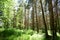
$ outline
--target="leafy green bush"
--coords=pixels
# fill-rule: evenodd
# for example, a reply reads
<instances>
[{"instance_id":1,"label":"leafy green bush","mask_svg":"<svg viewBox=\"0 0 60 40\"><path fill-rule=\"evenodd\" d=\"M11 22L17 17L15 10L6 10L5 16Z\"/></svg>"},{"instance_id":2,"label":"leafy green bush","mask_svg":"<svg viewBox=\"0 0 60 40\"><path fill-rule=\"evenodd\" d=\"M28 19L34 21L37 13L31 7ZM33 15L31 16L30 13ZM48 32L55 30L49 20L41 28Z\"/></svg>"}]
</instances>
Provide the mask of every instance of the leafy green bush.
<instances>
[{"instance_id":1,"label":"leafy green bush","mask_svg":"<svg viewBox=\"0 0 60 40\"><path fill-rule=\"evenodd\" d=\"M26 34L31 35L33 35L34 31L29 29L29 30L26 31Z\"/></svg>"},{"instance_id":2,"label":"leafy green bush","mask_svg":"<svg viewBox=\"0 0 60 40\"><path fill-rule=\"evenodd\" d=\"M30 40L30 35L25 34L21 36L20 39L21 40Z\"/></svg>"},{"instance_id":3,"label":"leafy green bush","mask_svg":"<svg viewBox=\"0 0 60 40\"><path fill-rule=\"evenodd\" d=\"M18 30L14 28L9 28L7 29L3 30L5 31L0 32L0 36L7 37L12 35L21 36L22 33L24 33L20 30Z\"/></svg>"},{"instance_id":4,"label":"leafy green bush","mask_svg":"<svg viewBox=\"0 0 60 40\"><path fill-rule=\"evenodd\" d=\"M1 32L0 33L0 38L1 36L3 40L40 40L44 40L44 33L43 35L41 34L42 35L38 34L37 33L36 35L34 31L29 29L30 30L22 30L14 28L9 28L7 29L6 29ZM3 38L4 38L5 39L3 39Z\"/></svg>"},{"instance_id":5,"label":"leafy green bush","mask_svg":"<svg viewBox=\"0 0 60 40\"><path fill-rule=\"evenodd\" d=\"M0 33L0 37L1 36L5 37L13 35L15 32L14 30L9 30L7 29L3 31Z\"/></svg>"}]
</instances>

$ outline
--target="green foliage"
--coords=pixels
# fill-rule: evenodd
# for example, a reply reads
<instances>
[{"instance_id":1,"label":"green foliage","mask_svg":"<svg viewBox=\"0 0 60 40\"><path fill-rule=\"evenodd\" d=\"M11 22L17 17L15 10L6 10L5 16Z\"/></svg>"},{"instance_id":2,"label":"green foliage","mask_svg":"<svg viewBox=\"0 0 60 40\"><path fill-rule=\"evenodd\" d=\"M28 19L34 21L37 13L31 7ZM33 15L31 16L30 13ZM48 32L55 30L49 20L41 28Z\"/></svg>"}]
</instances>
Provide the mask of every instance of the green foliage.
<instances>
[{"instance_id":1,"label":"green foliage","mask_svg":"<svg viewBox=\"0 0 60 40\"><path fill-rule=\"evenodd\" d=\"M9 29L0 28L0 39L3 40L46 40L45 35L45 33L40 34L36 34L33 30L27 29L29 30L22 30L14 28L7 28ZM59 35L58 38L57 36L58 40L60 39Z\"/></svg>"},{"instance_id":2,"label":"green foliage","mask_svg":"<svg viewBox=\"0 0 60 40\"><path fill-rule=\"evenodd\" d=\"M4 31L0 31L0 36L2 40L41 40L39 39L44 40L44 34L40 35L41 34L34 34L34 31L29 29L30 30L22 30L14 28L10 28L6 29L2 30Z\"/></svg>"},{"instance_id":3,"label":"green foliage","mask_svg":"<svg viewBox=\"0 0 60 40\"><path fill-rule=\"evenodd\" d=\"M13 27L14 22L16 24L16 27L23 27L23 23L22 23L23 20L22 19L23 19L23 7L19 6L19 8L17 9L17 12L15 8L16 4L13 0L0 0L0 11L2 11L4 13L2 14L2 21L3 21L4 25L5 28L11 27L10 26ZM16 18L14 19L14 18ZM14 11L15 10L15 11ZM16 11L16 12L15 11ZM14 14L15 14L15 15ZM14 19L14 20L13 19ZM16 19L16 20L15 19Z\"/></svg>"},{"instance_id":4,"label":"green foliage","mask_svg":"<svg viewBox=\"0 0 60 40\"><path fill-rule=\"evenodd\" d=\"M0 37L1 36L5 37L13 35L15 33L14 30L7 30L7 29L3 31L0 33Z\"/></svg>"},{"instance_id":5,"label":"green foliage","mask_svg":"<svg viewBox=\"0 0 60 40\"><path fill-rule=\"evenodd\" d=\"M24 39L22 40L29 40L30 36L34 33L33 32L32 30L26 30L24 31L19 29L14 28L10 28L6 29L2 30L4 31L0 30L0 37L5 38L1 40L16 40L16 39L20 40Z\"/></svg>"},{"instance_id":6,"label":"green foliage","mask_svg":"<svg viewBox=\"0 0 60 40\"><path fill-rule=\"evenodd\" d=\"M30 40L30 35L27 35L25 34L21 36L20 39L21 40Z\"/></svg>"},{"instance_id":7,"label":"green foliage","mask_svg":"<svg viewBox=\"0 0 60 40\"><path fill-rule=\"evenodd\" d=\"M44 40L45 39L44 34L40 35L41 34L35 34L31 36L30 39L31 40Z\"/></svg>"},{"instance_id":8,"label":"green foliage","mask_svg":"<svg viewBox=\"0 0 60 40\"><path fill-rule=\"evenodd\" d=\"M4 27L7 27L5 26L9 27L11 25L8 25L12 23L11 22L12 16L11 15L14 5L15 1L14 3L13 0L0 0L0 12L1 10L3 14L2 15L2 20L4 23Z\"/></svg>"},{"instance_id":9,"label":"green foliage","mask_svg":"<svg viewBox=\"0 0 60 40\"><path fill-rule=\"evenodd\" d=\"M33 31L32 30L24 31L19 29L13 28L10 28L6 29L4 31L0 32L1 37L2 36L5 36L5 37L13 35L20 36L23 34L26 34L31 35L31 32L33 35ZM2 35L2 34L3 34L4 35Z\"/></svg>"},{"instance_id":10,"label":"green foliage","mask_svg":"<svg viewBox=\"0 0 60 40\"><path fill-rule=\"evenodd\" d=\"M23 7L21 7L19 6L18 10L16 16L17 14L16 19L17 19L16 22L17 22L16 25L20 28L24 27L23 26Z\"/></svg>"},{"instance_id":11,"label":"green foliage","mask_svg":"<svg viewBox=\"0 0 60 40\"><path fill-rule=\"evenodd\" d=\"M29 29L30 30L27 30L26 34L31 35L33 35L34 31Z\"/></svg>"}]
</instances>

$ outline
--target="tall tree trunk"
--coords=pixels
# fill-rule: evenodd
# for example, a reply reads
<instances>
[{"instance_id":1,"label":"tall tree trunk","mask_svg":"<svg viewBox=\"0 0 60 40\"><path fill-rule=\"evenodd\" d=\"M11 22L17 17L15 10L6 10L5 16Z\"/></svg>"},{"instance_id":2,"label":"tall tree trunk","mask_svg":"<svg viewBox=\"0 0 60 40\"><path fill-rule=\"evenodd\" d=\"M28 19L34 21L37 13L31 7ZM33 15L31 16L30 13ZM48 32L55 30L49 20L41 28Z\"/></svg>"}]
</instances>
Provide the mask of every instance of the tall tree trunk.
<instances>
[{"instance_id":1,"label":"tall tree trunk","mask_svg":"<svg viewBox=\"0 0 60 40\"><path fill-rule=\"evenodd\" d=\"M44 12L42 2L42 0L40 0L42 12L43 21L45 28L45 32L46 38L48 38L48 34L47 27L44 16Z\"/></svg>"},{"instance_id":2,"label":"tall tree trunk","mask_svg":"<svg viewBox=\"0 0 60 40\"><path fill-rule=\"evenodd\" d=\"M58 23L58 10L57 5L58 7L57 3L58 5L58 0L56 0L55 3L55 10L56 8L55 13L55 24L54 22L55 30L55 39L57 35L57 33L56 35Z\"/></svg>"},{"instance_id":3,"label":"tall tree trunk","mask_svg":"<svg viewBox=\"0 0 60 40\"><path fill-rule=\"evenodd\" d=\"M32 30L34 30L34 4L32 4L32 12L31 16L32 20Z\"/></svg>"},{"instance_id":4,"label":"tall tree trunk","mask_svg":"<svg viewBox=\"0 0 60 40\"><path fill-rule=\"evenodd\" d=\"M55 34L56 36L55 32L54 21L54 16L53 11L52 0L51 0L48 2L49 4L48 6L49 8L50 19L50 25L53 37L52 40L55 40Z\"/></svg>"},{"instance_id":5,"label":"tall tree trunk","mask_svg":"<svg viewBox=\"0 0 60 40\"><path fill-rule=\"evenodd\" d=\"M29 29L29 9L27 9L27 14L26 12L27 19L26 17L27 21L26 19L27 23L27 29Z\"/></svg>"},{"instance_id":6,"label":"tall tree trunk","mask_svg":"<svg viewBox=\"0 0 60 40\"><path fill-rule=\"evenodd\" d=\"M56 8L55 13L55 17L56 21L55 19L56 25L56 32L58 27L59 29L59 19L58 8L58 0L56 0L55 3L55 10Z\"/></svg>"},{"instance_id":7,"label":"tall tree trunk","mask_svg":"<svg viewBox=\"0 0 60 40\"><path fill-rule=\"evenodd\" d=\"M28 30L30 28L29 25L29 8L28 11Z\"/></svg>"},{"instance_id":8,"label":"tall tree trunk","mask_svg":"<svg viewBox=\"0 0 60 40\"><path fill-rule=\"evenodd\" d=\"M26 17L26 7L25 10L25 28L27 29Z\"/></svg>"},{"instance_id":9,"label":"tall tree trunk","mask_svg":"<svg viewBox=\"0 0 60 40\"><path fill-rule=\"evenodd\" d=\"M37 33L39 33L38 21L37 16L38 16L37 13L37 0L35 0L35 9L36 17L36 21Z\"/></svg>"}]
</instances>

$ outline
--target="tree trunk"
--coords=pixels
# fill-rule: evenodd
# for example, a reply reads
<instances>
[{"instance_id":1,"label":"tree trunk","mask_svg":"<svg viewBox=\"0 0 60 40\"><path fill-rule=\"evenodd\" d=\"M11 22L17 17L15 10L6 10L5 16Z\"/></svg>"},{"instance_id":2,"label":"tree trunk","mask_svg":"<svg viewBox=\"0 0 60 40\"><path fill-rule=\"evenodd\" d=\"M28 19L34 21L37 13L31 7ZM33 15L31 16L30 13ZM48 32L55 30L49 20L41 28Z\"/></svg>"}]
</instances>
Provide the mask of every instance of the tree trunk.
<instances>
[{"instance_id":1,"label":"tree trunk","mask_svg":"<svg viewBox=\"0 0 60 40\"><path fill-rule=\"evenodd\" d=\"M26 7L25 10L25 29L27 29L26 17Z\"/></svg>"},{"instance_id":2,"label":"tree trunk","mask_svg":"<svg viewBox=\"0 0 60 40\"><path fill-rule=\"evenodd\" d=\"M55 3L55 10L56 8L55 13L55 25L54 23L55 29L55 39L57 35L57 33L56 35L58 23L58 11L56 10L58 10L57 6L58 2L58 0L56 0Z\"/></svg>"},{"instance_id":3,"label":"tree trunk","mask_svg":"<svg viewBox=\"0 0 60 40\"><path fill-rule=\"evenodd\" d=\"M49 4L48 6L49 8L50 19L50 25L53 37L52 40L55 40L55 34L56 36L55 32L54 21L54 16L53 11L52 0L51 0L48 2Z\"/></svg>"},{"instance_id":4,"label":"tree trunk","mask_svg":"<svg viewBox=\"0 0 60 40\"><path fill-rule=\"evenodd\" d=\"M31 16L32 20L32 30L34 30L34 4L32 4L32 12Z\"/></svg>"},{"instance_id":5,"label":"tree trunk","mask_svg":"<svg viewBox=\"0 0 60 40\"><path fill-rule=\"evenodd\" d=\"M36 21L37 33L39 33L38 21L37 16L38 16L37 13L37 3L36 5L37 0L35 0L35 6L34 4L35 8L36 17Z\"/></svg>"},{"instance_id":6,"label":"tree trunk","mask_svg":"<svg viewBox=\"0 0 60 40\"><path fill-rule=\"evenodd\" d=\"M42 12L43 21L45 28L45 32L46 38L48 38L48 34L47 27L44 16L44 12L42 2L42 0L40 0Z\"/></svg>"}]
</instances>

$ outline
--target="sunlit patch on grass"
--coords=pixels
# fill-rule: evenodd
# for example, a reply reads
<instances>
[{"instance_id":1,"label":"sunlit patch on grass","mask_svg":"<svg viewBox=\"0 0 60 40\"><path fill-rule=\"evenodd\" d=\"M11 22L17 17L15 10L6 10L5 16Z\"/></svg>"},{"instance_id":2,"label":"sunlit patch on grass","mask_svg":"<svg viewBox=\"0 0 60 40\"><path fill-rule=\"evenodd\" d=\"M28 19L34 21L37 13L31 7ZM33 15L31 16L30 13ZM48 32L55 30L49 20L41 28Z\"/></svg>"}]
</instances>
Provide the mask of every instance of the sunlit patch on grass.
<instances>
[{"instance_id":1,"label":"sunlit patch on grass","mask_svg":"<svg viewBox=\"0 0 60 40\"><path fill-rule=\"evenodd\" d=\"M31 36L30 39L31 40L44 40L45 37L44 34L40 35L41 34L35 34Z\"/></svg>"},{"instance_id":2,"label":"sunlit patch on grass","mask_svg":"<svg viewBox=\"0 0 60 40\"><path fill-rule=\"evenodd\" d=\"M52 34L50 30L48 30L48 35L52 36Z\"/></svg>"},{"instance_id":3,"label":"sunlit patch on grass","mask_svg":"<svg viewBox=\"0 0 60 40\"><path fill-rule=\"evenodd\" d=\"M57 31L57 36L59 36L60 38L60 35Z\"/></svg>"}]
</instances>

